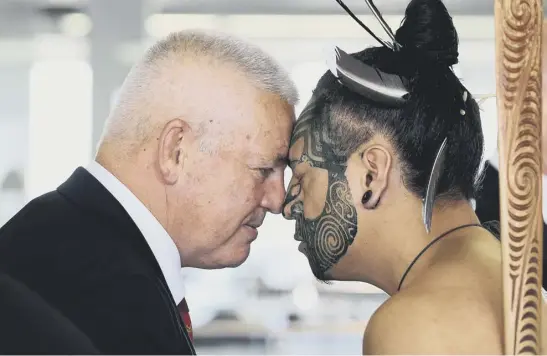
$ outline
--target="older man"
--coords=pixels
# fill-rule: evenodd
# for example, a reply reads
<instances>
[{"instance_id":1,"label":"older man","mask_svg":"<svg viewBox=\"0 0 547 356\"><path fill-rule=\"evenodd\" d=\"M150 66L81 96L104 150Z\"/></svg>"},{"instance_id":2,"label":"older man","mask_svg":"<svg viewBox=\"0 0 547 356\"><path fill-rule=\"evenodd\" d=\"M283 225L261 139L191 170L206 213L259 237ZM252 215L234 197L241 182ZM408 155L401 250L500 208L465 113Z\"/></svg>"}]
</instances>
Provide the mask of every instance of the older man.
<instances>
[{"instance_id":1,"label":"older man","mask_svg":"<svg viewBox=\"0 0 547 356\"><path fill-rule=\"evenodd\" d=\"M109 354L147 354L194 353L186 310L181 267L213 268L234 267L243 263L249 255L250 247L267 212L280 213L284 194L284 171L297 98L297 92L287 73L270 57L258 48L226 35L190 31L173 34L151 47L140 62L133 67L123 85L118 100L107 122L96 158L87 168L78 168L69 179L56 190L33 200L0 230L0 268L38 293L88 335L101 352Z\"/></svg>"}]
</instances>

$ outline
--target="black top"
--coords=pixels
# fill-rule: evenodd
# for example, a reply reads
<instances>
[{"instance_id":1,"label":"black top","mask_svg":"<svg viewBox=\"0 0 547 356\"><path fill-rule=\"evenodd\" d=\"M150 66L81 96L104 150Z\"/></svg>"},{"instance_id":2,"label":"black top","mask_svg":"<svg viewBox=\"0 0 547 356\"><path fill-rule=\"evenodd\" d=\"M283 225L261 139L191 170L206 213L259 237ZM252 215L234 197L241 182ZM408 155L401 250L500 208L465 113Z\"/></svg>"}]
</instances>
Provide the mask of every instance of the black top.
<instances>
[{"instance_id":1,"label":"black top","mask_svg":"<svg viewBox=\"0 0 547 356\"><path fill-rule=\"evenodd\" d=\"M22 284L8 276L0 273L0 354L72 354L81 355L98 354L97 350L89 339L65 317L46 303L41 297Z\"/></svg>"},{"instance_id":2,"label":"black top","mask_svg":"<svg viewBox=\"0 0 547 356\"><path fill-rule=\"evenodd\" d=\"M500 217L499 176L498 170L489 162L486 162L483 182L482 187L477 197L475 211L481 223L484 223L492 221L499 221ZM547 275L547 255L544 253L543 272L543 276ZM543 229L543 240L545 245L547 231L547 227L544 222ZM544 277L543 280L543 287L546 288L546 277Z\"/></svg>"},{"instance_id":3,"label":"black top","mask_svg":"<svg viewBox=\"0 0 547 356\"><path fill-rule=\"evenodd\" d=\"M57 190L39 197L30 202L0 229L0 270L15 278L40 295L45 301L64 315L86 334L101 353L112 354L190 354L195 353L160 268L143 235L117 200L86 170L80 167Z\"/></svg>"}]
</instances>

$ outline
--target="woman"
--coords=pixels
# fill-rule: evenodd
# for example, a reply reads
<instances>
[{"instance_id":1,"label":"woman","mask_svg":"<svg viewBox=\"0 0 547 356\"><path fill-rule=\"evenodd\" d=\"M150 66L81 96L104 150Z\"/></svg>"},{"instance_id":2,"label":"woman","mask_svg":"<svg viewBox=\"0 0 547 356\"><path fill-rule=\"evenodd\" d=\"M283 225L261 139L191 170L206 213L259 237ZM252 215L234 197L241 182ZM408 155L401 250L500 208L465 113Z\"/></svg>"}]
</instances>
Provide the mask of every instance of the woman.
<instances>
[{"instance_id":1,"label":"woman","mask_svg":"<svg viewBox=\"0 0 547 356\"><path fill-rule=\"evenodd\" d=\"M321 280L349 280L370 283L382 289L392 297L374 313L365 331L363 349L364 354L501 354L503 350L503 319L501 253L499 241L481 225L470 203L475 196L483 146L483 136L477 103L450 69L458 60L458 37L449 13L440 0L412 0L406 10L405 20L390 42L352 55L337 50L332 70L320 79L311 99L298 120L293 132L289 157L293 175L288 190L283 213L286 218L296 220L295 240L301 241L299 249L305 254L316 277Z\"/></svg>"}]
</instances>

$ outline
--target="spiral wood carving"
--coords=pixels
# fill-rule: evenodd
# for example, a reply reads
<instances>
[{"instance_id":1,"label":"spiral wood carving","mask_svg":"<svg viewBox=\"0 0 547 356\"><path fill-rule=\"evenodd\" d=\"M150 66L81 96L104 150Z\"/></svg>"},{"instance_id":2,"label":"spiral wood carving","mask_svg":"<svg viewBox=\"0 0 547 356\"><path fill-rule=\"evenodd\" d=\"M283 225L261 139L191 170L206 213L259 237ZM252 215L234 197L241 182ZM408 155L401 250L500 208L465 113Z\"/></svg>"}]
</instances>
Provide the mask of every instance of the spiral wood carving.
<instances>
[{"instance_id":1,"label":"spiral wood carving","mask_svg":"<svg viewBox=\"0 0 547 356\"><path fill-rule=\"evenodd\" d=\"M542 164L541 153L541 41L543 9L541 0L495 0L496 31L497 102L499 119L500 177L500 216L502 232L505 338L505 354L540 354L542 257L542 231L543 227L541 197Z\"/></svg>"}]
</instances>

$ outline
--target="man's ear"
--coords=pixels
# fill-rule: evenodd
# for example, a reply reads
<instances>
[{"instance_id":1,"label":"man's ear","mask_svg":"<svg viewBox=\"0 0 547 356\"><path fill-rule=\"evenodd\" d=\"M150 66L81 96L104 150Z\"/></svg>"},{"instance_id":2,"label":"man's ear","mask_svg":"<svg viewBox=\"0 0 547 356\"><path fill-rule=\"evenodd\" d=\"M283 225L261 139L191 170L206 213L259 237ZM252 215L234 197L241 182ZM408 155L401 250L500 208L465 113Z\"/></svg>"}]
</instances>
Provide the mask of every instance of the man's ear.
<instances>
[{"instance_id":1,"label":"man's ear","mask_svg":"<svg viewBox=\"0 0 547 356\"><path fill-rule=\"evenodd\" d=\"M180 119L174 119L167 123L162 130L158 139L158 157L157 161L162 179L168 184L174 184L178 181L179 175L184 164L185 156L183 149L182 143L184 136L188 134L189 130L189 127L187 123Z\"/></svg>"},{"instance_id":2,"label":"man's ear","mask_svg":"<svg viewBox=\"0 0 547 356\"><path fill-rule=\"evenodd\" d=\"M392 162L392 155L384 146L377 144L362 149L360 154L363 171L361 179L361 187L365 193L362 200L364 207L370 209L374 209L380 201L387 188Z\"/></svg>"}]
</instances>

